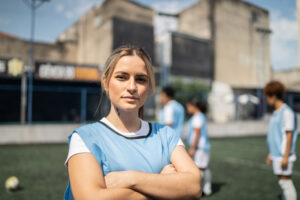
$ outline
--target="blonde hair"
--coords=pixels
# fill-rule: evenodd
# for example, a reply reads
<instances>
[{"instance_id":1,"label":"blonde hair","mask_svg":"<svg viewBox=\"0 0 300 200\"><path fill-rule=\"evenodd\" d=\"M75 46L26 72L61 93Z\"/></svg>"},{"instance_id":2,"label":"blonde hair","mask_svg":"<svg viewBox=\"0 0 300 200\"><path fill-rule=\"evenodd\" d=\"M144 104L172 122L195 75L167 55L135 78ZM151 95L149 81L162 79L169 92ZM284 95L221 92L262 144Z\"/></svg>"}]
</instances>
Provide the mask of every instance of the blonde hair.
<instances>
[{"instance_id":1,"label":"blonde hair","mask_svg":"<svg viewBox=\"0 0 300 200\"><path fill-rule=\"evenodd\" d=\"M145 64L146 70L150 80L151 96L155 91L155 80L150 57L146 52L146 51L139 47L129 45L125 45L118 48L113 51L106 61L106 62L103 69L101 82L102 86L108 86L109 81L111 77L115 67L117 63L120 59L121 58L125 56L137 56L143 60ZM142 106L139 110L138 114L140 118L143 118L144 110L144 106Z\"/></svg>"}]
</instances>

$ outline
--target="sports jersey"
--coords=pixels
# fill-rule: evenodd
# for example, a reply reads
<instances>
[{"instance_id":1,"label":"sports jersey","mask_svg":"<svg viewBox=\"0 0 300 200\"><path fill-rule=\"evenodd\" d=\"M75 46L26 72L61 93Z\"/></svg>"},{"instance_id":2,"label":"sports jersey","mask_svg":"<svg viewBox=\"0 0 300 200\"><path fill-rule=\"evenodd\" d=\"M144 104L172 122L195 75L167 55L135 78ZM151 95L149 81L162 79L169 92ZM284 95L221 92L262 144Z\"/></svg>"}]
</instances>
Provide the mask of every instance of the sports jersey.
<instances>
[{"instance_id":1,"label":"sports jersey","mask_svg":"<svg viewBox=\"0 0 300 200\"><path fill-rule=\"evenodd\" d=\"M159 122L162 124L171 124L173 129L174 129L179 136L181 136L183 132L183 128L184 122L185 112L183 107L181 104L174 100L171 100L165 105L163 109L160 110L159 117Z\"/></svg>"},{"instance_id":2,"label":"sports jersey","mask_svg":"<svg viewBox=\"0 0 300 200\"><path fill-rule=\"evenodd\" d=\"M194 140L195 136L195 132L194 129L196 128L200 128L200 136L198 140L197 149L198 150L208 151L210 150L210 146L209 139L207 134L206 119L205 115L203 113L199 112L199 113L194 114L191 118L188 123L188 142L189 146L193 145ZM199 124L202 126L200 127L195 124Z\"/></svg>"},{"instance_id":3,"label":"sports jersey","mask_svg":"<svg viewBox=\"0 0 300 200\"><path fill-rule=\"evenodd\" d=\"M69 147L69 151L65 164L67 166L69 160L72 156L77 154L80 153L90 153L89 149L87 147L84 142L76 132L74 132L70 140ZM119 130L113 125L104 117L100 120L102 122L118 133L127 137L131 137L142 136L148 135L150 127L148 122L144 121L145 120L140 119L141 123L141 127L138 131L134 132L129 132L131 133L126 132L122 132ZM177 144L178 145L184 146L184 144L180 138Z\"/></svg>"},{"instance_id":4,"label":"sports jersey","mask_svg":"<svg viewBox=\"0 0 300 200\"><path fill-rule=\"evenodd\" d=\"M274 111L270 119L267 140L268 145L272 160L281 160L285 152L286 148L286 132L291 130L293 134L292 139L292 145L290 150L289 161L293 161L296 160L295 150L296 146L297 134L298 136L297 129L297 118L296 116L290 107L285 104L280 108L281 109ZM286 116L291 116L291 112L293 117L288 117Z\"/></svg>"},{"instance_id":5,"label":"sports jersey","mask_svg":"<svg viewBox=\"0 0 300 200\"><path fill-rule=\"evenodd\" d=\"M84 142L101 167L104 176L109 173L115 171L124 171L133 170L151 173L160 173L160 172L164 166L170 163L170 157L180 137L170 127L156 123L149 124L150 127L148 135L133 137L127 137L120 134L104 123L100 121L95 123L83 126L75 130L69 137L69 143L73 133L77 133ZM71 188L69 183L65 193L65 199L73 199Z\"/></svg>"}]
</instances>

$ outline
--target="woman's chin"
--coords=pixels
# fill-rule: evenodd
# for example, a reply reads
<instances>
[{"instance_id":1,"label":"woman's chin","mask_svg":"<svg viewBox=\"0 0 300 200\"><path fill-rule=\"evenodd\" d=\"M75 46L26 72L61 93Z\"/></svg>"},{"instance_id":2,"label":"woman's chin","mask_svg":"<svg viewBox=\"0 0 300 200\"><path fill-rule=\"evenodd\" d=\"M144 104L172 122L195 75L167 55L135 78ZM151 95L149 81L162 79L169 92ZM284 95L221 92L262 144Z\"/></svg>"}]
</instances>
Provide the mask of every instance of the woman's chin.
<instances>
[{"instance_id":1,"label":"woman's chin","mask_svg":"<svg viewBox=\"0 0 300 200\"><path fill-rule=\"evenodd\" d=\"M127 105L120 107L121 110L125 112L134 112L138 111L139 107L136 105Z\"/></svg>"}]
</instances>

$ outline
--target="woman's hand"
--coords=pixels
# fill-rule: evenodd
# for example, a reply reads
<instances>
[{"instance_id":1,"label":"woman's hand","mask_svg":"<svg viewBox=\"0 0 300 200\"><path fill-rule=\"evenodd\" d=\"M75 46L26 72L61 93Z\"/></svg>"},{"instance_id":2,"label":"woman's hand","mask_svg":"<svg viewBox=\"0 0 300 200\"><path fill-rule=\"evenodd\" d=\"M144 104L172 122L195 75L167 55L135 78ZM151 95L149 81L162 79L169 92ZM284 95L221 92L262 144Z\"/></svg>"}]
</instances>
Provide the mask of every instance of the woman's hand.
<instances>
[{"instance_id":1,"label":"woman's hand","mask_svg":"<svg viewBox=\"0 0 300 200\"><path fill-rule=\"evenodd\" d=\"M106 187L109 188L128 188L130 189L134 183L134 175L133 177L134 171L119 171L117 172L111 172L106 175L105 178Z\"/></svg>"},{"instance_id":2,"label":"woman's hand","mask_svg":"<svg viewBox=\"0 0 300 200\"><path fill-rule=\"evenodd\" d=\"M168 164L170 165L166 165L161 171L160 174L170 174L175 173L178 171L174 168L176 167L172 164Z\"/></svg>"}]
</instances>

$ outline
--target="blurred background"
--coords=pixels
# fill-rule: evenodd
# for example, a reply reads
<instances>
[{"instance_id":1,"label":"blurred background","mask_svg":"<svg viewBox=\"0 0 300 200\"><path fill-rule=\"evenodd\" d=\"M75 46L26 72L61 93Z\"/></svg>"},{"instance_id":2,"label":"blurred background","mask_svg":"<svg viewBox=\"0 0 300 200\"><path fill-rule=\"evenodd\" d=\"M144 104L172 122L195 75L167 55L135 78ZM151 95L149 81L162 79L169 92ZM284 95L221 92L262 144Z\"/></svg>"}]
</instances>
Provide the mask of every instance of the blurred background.
<instances>
[{"instance_id":1,"label":"blurred background","mask_svg":"<svg viewBox=\"0 0 300 200\"><path fill-rule=\"evenodd\" d=\"M31 0L0 0L0 185L8 176L15 175L20 177L21 189L14 193L8 193L0 186L0 199L61 199L67 182L67 170L63 165L68 149L66 144L68 135L74 129L82 124L99 120L109 109L109 101L102 95L100 80L102 68L106 59L114 49L124 44L131 44L142 46L151 56L156 78L157 92L146 101L145 119L155 121L159 110L162 107L159 96L162 86L171 85L177 90L175 99L183 104L193 96L209 103L208 131L212 141L212 169L215 173L212 199L249 199L249 194L254 199L273 199L280 195L280 191L269 167L263 164L267 152L265 141L270 113L262 91L265 84L272 80L280 80L288 88L284 101L300 114L300 105L299 28L300 1L296 0L162 0ZM295 187L300 192L300 165L296 161L295 168ZM232 175L229 171L235 170L238 174ZM253 180L253 176L259 177Z\"/></svg>"}]
</instances>

